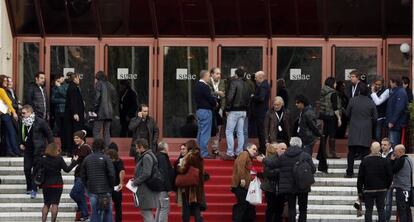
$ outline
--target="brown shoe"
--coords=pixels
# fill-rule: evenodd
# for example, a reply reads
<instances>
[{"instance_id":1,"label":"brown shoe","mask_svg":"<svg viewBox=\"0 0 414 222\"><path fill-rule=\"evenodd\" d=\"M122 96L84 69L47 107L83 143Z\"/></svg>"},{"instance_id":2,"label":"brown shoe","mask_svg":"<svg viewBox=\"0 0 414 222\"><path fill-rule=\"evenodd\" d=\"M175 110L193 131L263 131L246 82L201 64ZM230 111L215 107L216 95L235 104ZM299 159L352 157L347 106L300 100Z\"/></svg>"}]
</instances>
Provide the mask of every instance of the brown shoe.
<instances>
[{"instance_id":1,"label":"brown shoe","mask_svg":"<svg viewBox=\"0 0 414 222\"><path fill-rule=\"evenodd\" d=\"M221 156L221 159L224 160L233 160L236 159L232 156L230 156L226 154L225 154Z\"/></svg>"}]
</instances>

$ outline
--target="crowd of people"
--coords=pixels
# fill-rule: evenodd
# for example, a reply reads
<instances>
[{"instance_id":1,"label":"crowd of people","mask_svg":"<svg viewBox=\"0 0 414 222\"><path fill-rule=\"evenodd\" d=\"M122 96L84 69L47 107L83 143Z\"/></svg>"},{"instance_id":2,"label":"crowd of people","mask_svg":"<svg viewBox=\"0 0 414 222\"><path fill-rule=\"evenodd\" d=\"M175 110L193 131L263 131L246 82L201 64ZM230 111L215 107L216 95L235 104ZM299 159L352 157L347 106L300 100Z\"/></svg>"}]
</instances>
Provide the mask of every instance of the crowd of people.
<instances>
[{"instance_id":1,"label":"crowd of people","mask_svg":"<svg viewBox=\"0 0 414 222\"><path fill-rule=\"evenodd\" d=\"M193 215L196 222L203 221L201 212L206 209L204 182L210 177L204 170L204 159L215 159L218 155L224 160L234 160L231 188L237 200L233 208L233 221L253 221L256 215L255 206L246 201L249 185L254 177L259 176L263 179L261 188L265 193L267 206L266 221L282 221L283 209L286 201L289 221L296 221L296 201L299 206L299 221L306 221L308 195L311 187L303 181L296 181L296 165L300 162L305 162L309 172L315 173L316 169L328 174L327 158L339 158L336 149L336 138L347 135L348 141L347 168L344 177L354 178L354 159L362 159L358 175L358 198L366 203L365 219L370 221L374 201L377 206L380 221L390 221L393 190L396 190L397 209L400 221L410 221L411 217L408 203L411 186L409 176L412 170L402 139L407 131L409 115L407 108L413 97L408 78L391 78L386 89L383 77L379 76L371 83L366 83L363 74L357 70L351 71L349 86L329 76L325 81L318 101L311 101L304 95L293 95L298 115L293 117L287 106L290 90L285 85L284 80L278 80L277 96L273 98L270 108L270 85L263 70L254 74L254 82L248 79L246 71L242 66L235 70L235 75L226 80L221 78L221 69L216 67L201 71L193 93L197 109L195 115L190 115L188 121L197 125L196 140L189 140L180 146L180 155L173 166L170 162L167 143L159 141L159 130L155 119L150 116L148 104L141 104L132 111L123 109L123 132L132 137L130 152L137 162L134 177L131 181L125 181L125 170L123 162L119 157L117 144L111 143L110 129L117 98L114 86L107 80L104 72L97 71L93 106L90 112L86 111L79 85L81 80L79 74L68 72L66 81L63 75L57 75L51 93L51 105L54 109L54 119L59 132L61 147L54 144L54 135L48 123L50 116L49 103L45 87L45 74L40 72L35 75L35 81L25 92L24 105L21 105L14 92L12 78L0 74L0 106L3 154L12 157L23 155L27 194L36 199L38 186L42 187L44 196L43 222L51 210L52 221L56 220L63 184L61 169L69 173L75 166L74 185L69 195L77 203L80 221L112 221L112 207L114 207L116 221L122 221L122 189L128 183L137 188L135 198L145 222L167 221L169 212L169 192L176 191L178 205L182 207L182 221L187 222ZM92 146L87 144L85 126L88 119L93 121L92 133L94 140ZM263 174L253 174L253 159L263 163ZM253 129L257 133L258 145L248 143L248 131ZM320 140L317 157L319 164L315 168L312 159L315 144ZM220 140L226 138L226 151L220 154ZM63 159L65 155L73 158L69 167ZM91 212L89 212L85 194L89 197ZM129 93L126 85L124 95Z\"/></svg>"}]
</instances>

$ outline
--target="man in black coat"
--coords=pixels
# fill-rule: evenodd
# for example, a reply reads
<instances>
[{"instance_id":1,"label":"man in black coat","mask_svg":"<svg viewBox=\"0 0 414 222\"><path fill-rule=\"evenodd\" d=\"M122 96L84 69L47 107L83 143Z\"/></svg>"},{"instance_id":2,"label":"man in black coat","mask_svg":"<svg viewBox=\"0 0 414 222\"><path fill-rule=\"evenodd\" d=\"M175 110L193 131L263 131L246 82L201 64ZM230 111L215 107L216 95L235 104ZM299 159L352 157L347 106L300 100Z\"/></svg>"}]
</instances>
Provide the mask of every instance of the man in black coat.
<instances>
[{"instance_id":1,"label":"man in black coat","mask_svg":"<svg viewBox=\"0 0 414 222\"><path fill-rule=\"evenodd\" d=\"M93 153L87 156L83 161L81 168L81 178L82 182L87 188L90 201L92 214L91 217L91 221L104 221L102 222L112 221L112 206L111 195L115 185L115 172L113 164L111 160L108 156L103 153L105 147L103 139L96 139L92 145ZM106 197L107 204L104 209L99 209L101 204L99 202L103 201Z\"/></svg>"},{"instance_id":2,"label":"man in black coat","mask_svg":"<svg viewBox=\"0 0 414 222\"><path fill-rule=\"evenodd\" d=\"M371 153L366 157L362 160L359 168L357 184L358 193L359 199L364 201L366 210L365 213L365 221L372 222L372 216L374 201L375 201L378 213L379 221L385 221L384 208L384 204L387 191L391 184L393 176L392 171L391 162L386 159L381 157L380 150L381 148L379 142L374 142L371 146Z\"/></svg>"},{"instance_id":3,"label":"man in black coat","mask_svg":"<svg viewBox=\"0 0 414 222\"><path fill-rule=\"evenodd\" d=\"M266 114L269 109L270 86L268 82L265 78L265 74L262 70L255 73L256 86L254 94L252 98L253 111L251 115L253 119L252 123L255 123L256 127L257 134L259 141L259 153L264 154L266 150L266 138L264 130L264 121Z\"/></svg>"},{"instance_id":4,"label":"man in black coat","mask_svg":"<svg viewBox=\"0 0 414 222\"><path fill-rule=\"evenodd\" d=\"M35 74L35 82L29 86L29 87L25 96L25 104L31 105L37 117L44 119L48 119L48 106L47 93L45 89L44 90L45 80L45 73L43 72L39 72Z\"/></svg>"},{"instance_id":5,"label":"man in black coat","mask_svg":"<svg viewBox=\"0 0 414 222\"><path fill-rule=\"evenodd\" d=\"M19 129L19 139L20 149L24 151L24 170L26 181L26 193L31 195L32 199L36 198L37 191L37 187L34 183L32 176L32 171L43 154L47 145L48 144L53 142L54 138L52 133L46 121L41 118L37 117L30 105L24 105L21 111L22 117L21 123Z\"/></svg>"},{"instance_id":6,"label":"man in black coat","mask_svg":"<svg viewBox=\"0 0 414 222\"><path fill-rule=\"evenodd\" d=\"M308 193L310 192L310 188L302 190L297 187L297 181L295 181L294 176L293 169L295 164L302 158L302 160L308 163L311 168L313 174L317 171L313 163L312 158L307 152L303 151L302 146L302 140L298 137L292 137L290 141L290 145L286 152L280 157L276 167L279 168L280 175L279 184L279 195L285 195L288 202L288 215L289 221L295 221L296 215L296 199L298 199L299 211L299 222L305 222L307 217Z\"/></svg>"}]
</instances>

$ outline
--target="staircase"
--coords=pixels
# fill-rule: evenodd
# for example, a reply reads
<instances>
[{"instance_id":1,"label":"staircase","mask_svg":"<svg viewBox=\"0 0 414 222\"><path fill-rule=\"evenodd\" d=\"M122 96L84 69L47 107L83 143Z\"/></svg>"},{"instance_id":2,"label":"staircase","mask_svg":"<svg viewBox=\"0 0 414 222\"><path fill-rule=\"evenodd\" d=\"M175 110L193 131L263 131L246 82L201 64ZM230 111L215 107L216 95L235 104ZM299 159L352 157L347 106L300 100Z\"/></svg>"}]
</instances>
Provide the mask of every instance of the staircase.
<instances>
[{"instance_id":1,"label":"staircase","mask_svg":"<svg viewBox=\"0 0 414 222\"><path fill-rule=\"evenodd\" d=\"M364 221L363 217L356 218L356 211L352 206L357 197L356 182L356 178L342 178L345 172L346 162L345 158L338 160L328 160L329 168L329 174L323 174L319 172L316 175L316 182L309 196L308 209L308 221L314 222L319 221ZM36 199L31 199L25 193L25 182L23 170L23 158L0 158L0 221L40 221L41 215L40 211L43 204L43 199L40 189ZM230 222L231 218L232 206L235 202L235 197L230 191L231 178L233 161L211 160L205 160L205 169L210 175L210 180L206 182L205 187L208 210L202 214L205 222ZM63 173L64 188L59 209L58 221L74 221L76 205L69 197L69 192L72 187L73 181L73 171L68 174ZM123 215L124 222L136 221L141 222L142 218L139 214L139 210L134 207L131 192L124 188ZM169 221L176 222L181 221L181 209L175 202L174 194L171 199L171 204ZM126 178L128 179L133 176L134 168L134 160L127 157L122 159L124 159L126 170ZM258 222L264 221L264 217L265 205L261 205L256 208ZM355 173L357 172L359 161L356 161Z\"/></svg>"}]
</instances>

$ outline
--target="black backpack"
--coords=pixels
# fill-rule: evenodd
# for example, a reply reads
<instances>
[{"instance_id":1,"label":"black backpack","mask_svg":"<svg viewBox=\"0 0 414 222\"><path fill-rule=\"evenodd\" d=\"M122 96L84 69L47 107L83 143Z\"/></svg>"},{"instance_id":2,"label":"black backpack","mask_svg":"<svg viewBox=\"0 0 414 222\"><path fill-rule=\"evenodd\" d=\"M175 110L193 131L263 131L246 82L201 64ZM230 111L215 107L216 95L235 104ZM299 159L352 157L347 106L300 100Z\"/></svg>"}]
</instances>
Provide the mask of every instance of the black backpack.
<instances>
[{"instance_id":1,"label":"black backpack","mask_svg":"<svg viewBox=\"0 0 414 222\"><path fill-rule=\"evenodd\" d=\"M164 177L162 173L159 168L157 158L152 154L148 154L153 160L153 166L152 170L151 177L145 182L149 189L155 192L160 192L164 190L165 188L164 181Z\"/></svg>"},{"instance_id":2,"label":"black backpack","mask_svg":"<svg viewBox=\"0 0 414 222\"><path fill-rule=\"evenodd\" d=\"M296 186L299 190L305 190L310 189L311 185L315 183L314 175L312 171L312 166L305 160L303 160L303 153L301 153L299 159L295 164L293 168L293 173L294 179Z\"/></svg>"},{"instance_id":3,"label":"black backpack","mask_svg":"<svg viewBox=\"0 0 414 222\"><path fill-rule=\"evenodd\" d=\"M33 182L34 180L35 185L40 186L44 183L45 177L45 168L43 164L43 159L38 163L39 165L34 173L33 178ZM43 156L42 158L44 158Z\"/></svg>"}]
</instances>

